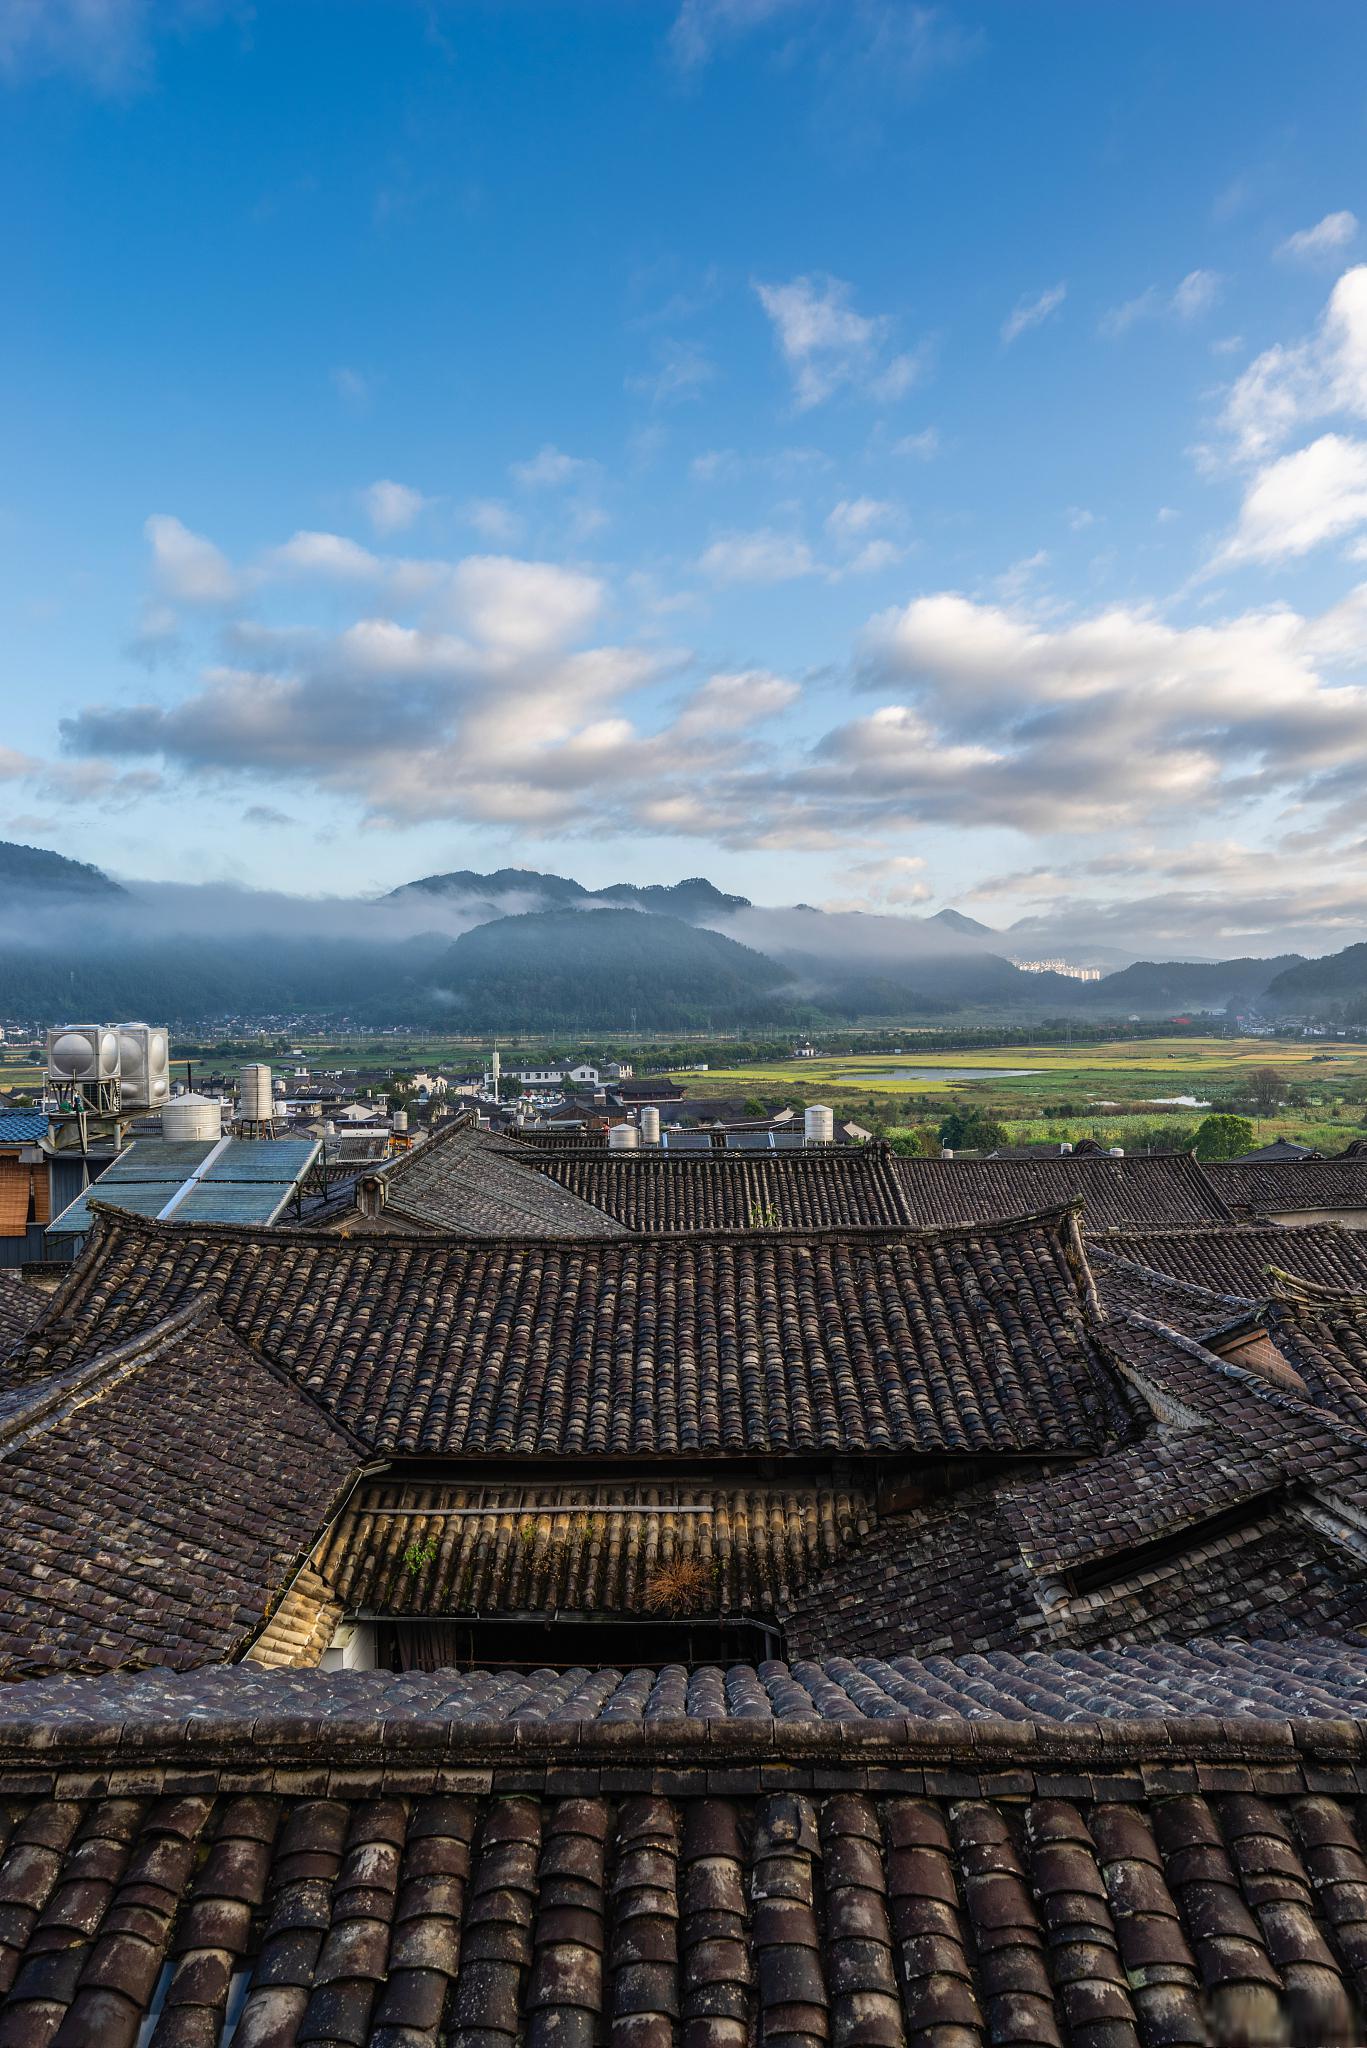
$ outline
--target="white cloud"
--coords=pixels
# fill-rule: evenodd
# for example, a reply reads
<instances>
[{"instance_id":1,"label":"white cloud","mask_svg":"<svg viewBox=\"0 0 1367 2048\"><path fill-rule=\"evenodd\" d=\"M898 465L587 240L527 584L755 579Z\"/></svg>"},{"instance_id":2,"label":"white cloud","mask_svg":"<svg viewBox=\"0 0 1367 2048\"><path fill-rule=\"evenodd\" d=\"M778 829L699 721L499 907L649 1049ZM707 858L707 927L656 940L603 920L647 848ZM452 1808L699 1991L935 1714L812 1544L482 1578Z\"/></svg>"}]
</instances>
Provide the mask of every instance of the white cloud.
<instances>
[{"instance_id":1,"label":"white cloud","mask_svg":"<svg viewBox=\"0 0 1367 2048\"><path fill-rule=\"evenodd\" d=\"M821 907L828 911L859 911L879 913L920 905L931 899L934 893L925 878L926 860L919 856L902 856L857 863L847 870L848 880L855 885L855 892L844 897L825 901Z\"/></svg>"},{"instance_id":2,"label":"white cloud","mask_svg":"<svg viewBox=\"0 0 1367 2048\"><path fill-rule=\"evenodd\" d=\"M535 456L526 461L511 465L510 473L516 482L526 488L560 487L583 475L591 467L584 459L573 457L550 444L544 444Z\"/></svg>"},{"instance_id":3,"label":"white cloud","mask_svg":"<svg viewBox=\"0 0 1367 2048\"><path fill-rule=\"evenodd\" d=\"M0 77L16 82L33 75L70 74L102 94L124 95L151 83L155 31L170 27L180 32L215 21L224 9L214 0L143 0L0 0Z\"/></svg>"},{"instance_id":4,"label":"white cloud","mask_svg":"<svg viewBox=\"0 0 1367 2048\"><path fill-rule=\"evenodd\" d=\"M670 31L670 48L674 61L685 71L695 70L706 64L719 40L757 27L790 8L795 0L684 0Z\"/></svg>"},{"instance_id":5,"label":"white cloud","mask_svg":"<svg viewBox=\"0 0 1367 2048\"><path fill-rule=\"evenodd\" d=\"M1152 285L1135 298L1107 312L1099 322L1099 331L1108 338L1119 338L1138 322L1149 319L1170 319L1187 324L1203 316L1213 308L1221 296L1224 280L1218 273L1199 269L1187 274L1170 293Z\"/></svg>"},{"instance_id":6,"label":"white cloud","mask_svg":"<svg viewBox=\"0 0 1367 2048\"><path fill-rule=\"evenodd\" d=\"M462 515L466 522L487 540L508 543L516 541L523 531L523 521L504 501L493 499L476 499L467 502L462 509Z\"/></svg>"},{"instance_id":7,"label":"white cloud","mask_svg":"<svg viewBox=\"0 0 1367 2048\"><path fill-rule=\"evenodd\" d=\"M765 669L715 674L692 695L675 723L674 732L681 737L705 736L712 733L741 731L768 720L790 707L800 696L798 685Z\"/></svg>"},{"instance_id":8,"label":"white cloud","mask_svg":"<svg viewBox=\"0 0 1367 2048\"><path fill-rule=\"evenodd\" d=\"M907 549L883 537L867 541L839 570L832 572L837 578L878 573L896 565L904 558Z\"/></svg>"},{"instance_id":9,"label":"white cloud","mask_svg":"<svg viewBox=\"0 0 1367 2048\"><path fill-rule=\"evenodd\" d=\"M153 573L159 589L172 601L190 605L218 605L231 602L238 594L238 580L226 555L212 542L190 530L173 515L155 514L146 519L144 530L153 550Z\"/></svg>"},{"instance_id":10,"label":"white cloud","mask_svg":"<svg viewBox=\"0 0 1367 2048\"><path fill-rule=\"evenodd\" d=\"M1284 560L1296 557L1367 522L1367 444L1331 432L1260 469L1246 491L1235 530L1210 564L1212 570L1242 562Z\"/></svg>"},{"instance_id":11,"label":"white cloud","mask_svg":"<svg viewBox=\"0 0 1367 2048\"><path fill-rule=\"evenodd\" d=\"M432 501L417 490L392 480L384 479L372 483L362 495L373 528L379 535L387 535L410 528Z\"/></svg>"},{"instance_id":12,"label":"white cloud","mask_svg":"<svg viewBox=\"0 0 1367 2048\"><path fill-rule=\"evenodd\" d=\"M1367 264L1349 268L1336 282L1316 331L1301 343L1271 346L1250 363L1235 383L1225 408L1224 423L1243 459L1261 460L1311 421L1338 413L1367 419Z\"/></svg>"},{"instance_id":13,"label":"white cloud","mask_svg":"<svg viewBox=\"0 0 1367 2048\"><path fill-rule=\"evenodd\" d=\"M894 455L925 461L933 459L939 452L941 443L939 431L933 425L918 432L902 437L894 443L891 451Z\"/></svg>"},{"instance_id":14,"label":"white cloud","mask_svg":"<svg viewBox=\"0 0 1367 2048\"><path fill-rule=\"evenodd\" d=\"M827 400L842 387L858 388L884 403L900 397L924 374L928 359L927 348L881 361L892 323L886 316L863 315L854 308L850 284L828 275L802 275L785 284L756 283L754 289L772 325L781 354L792 376L795 405L804 411Z\"/></svg>"},{"instance_id":15,"label":"white cloud","mask_svg":"<svg viewBox=\"0 0 1367 2048\"><path fill-rule=\"evenodd\" d=\"M654 406L675 404L697 398L717 374L716 365L697 344L666 340L656 350L657 362L653 370L628 378L626 388L648 398Z\"/></svg>"},{"instance_id":16,"label":"white cloud","mask_svg":"<svg viewBox=\"0 0 1367 2048\"><path fill-rule=\"evenodd\" d=\"M934 352L930 343L922 343L916 350L903 352L893 357L884 368L871 378L868 385L869 395L880 403L894 404L927 377L931 367Z\"/></svg>"},{"instance_id":17,"label":"white cloud","mask_svg":"<svg viewBox=\"0 0 1367 2048\"><path fill-rule=\"evenodd\" d=\"M270 568L277 573L294 574L344 581L369 581L378 578L386 566L380 558L348 538L327 532L300 530L267 557Z\"/></svg>"},{"instance_id":18,"label":"white cloud","mask_svg":"<svg viewBox=\"0 0 1367 2048\"><path fill-rule=\"evenodd\" d=\"M339 366L330 371L331 380L338 395L347 405L359 410L367 405L372 394L372 380L362 372L353 367Z\"/></svg>"},{"instance_id":19,"label":"white cloud","mask_svg":"<svg viewBox=\"0 0 1367 2048\"><path fill-rule=\"evenodd\" d=\"M1067 294L1067 281L1060 281L1057 285L1047 288L1033 298L1021 298L1001 327L1000 335L1002 346L1009 346L1023 334L1043 324L1063 303Z\"/></svg>"},{"instance_id":20,"label":"white cloud","mask_svg":"<svg viewBox=\"0 0 1367 2048\"><path fill-rule=\"evenodd\" d=\"M732 533L721 537L707 548L700 558L699 566L705 574L722 584L758 583L769 584L798 578L814 573L817 566L806 543L795 536L782 534L770 529L760 529L755 531Z\"/></svg>"},{"instance_id":21,"label":"white cloud","mask_svg":"<svg viewBox=\"0 0 1367 2048\"><path fill-rule=\"evenodd\" d=\"M1291 234L1276 249L1275 254L1280 258L1314 263L1333 259L1340 255L1356 237L1359 224L1355 214L1345 209L1328 214L1313 226Z\"/></svg>"},{"instance_id":22,"label":"white cloud","mask_svg":"<svg viewBox=\"0 0 1367 2048\"><path fill-rule=\"evenodd\" d=\"M452 575L452 612L479 640L514 654L535 653L566 645L584 634L601 609L605 592L598 578L549 563L528 562L509 557L475 556L458 563Z\"/></svg>"},{"instance_id":23,"label":"white cloud","mask_svg":"<svg viewBox=\"0 0 1367 2048\"><path fill-rule=\"evenodd\" d=\"M826 531L838 542L849 544L881 525L887 525L898 517L898 507L890 502L863 496L856 499L839 501L832 509L825 520Z\"/></svg>"}]
</instances>

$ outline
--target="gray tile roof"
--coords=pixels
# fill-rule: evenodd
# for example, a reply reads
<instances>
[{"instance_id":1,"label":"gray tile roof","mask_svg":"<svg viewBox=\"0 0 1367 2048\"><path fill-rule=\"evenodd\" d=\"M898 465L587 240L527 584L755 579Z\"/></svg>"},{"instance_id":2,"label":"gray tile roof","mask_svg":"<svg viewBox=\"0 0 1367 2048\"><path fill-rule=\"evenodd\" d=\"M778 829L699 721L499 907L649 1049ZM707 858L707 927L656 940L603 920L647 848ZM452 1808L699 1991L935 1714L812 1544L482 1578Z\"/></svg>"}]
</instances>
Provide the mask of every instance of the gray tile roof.
<instances>
[{"instance_id":1,"label":"gray tile roof","mask_svg":"<svg viewBox=\"0 0 1367 2048\"><path fill-rule=\"evenodd\" d=\"M571 1191L537 1175L511 1155L506 1140L455 1121L387 1167L383 1174L386 1198L381 1220L385 1223L411 1224L422 1231L500 1237L610 1237L622 1234L622 1226Z\"/></svg>"},{"instance_id":2,"label":"gray tile roof","mask_svg":"<svg viewBox=\"0 0 1367 2048\"><path fill-rule=\"evenodd\" d=\"M236 1342L201 1297L118 1348L107 1345L52 1377L9 1389L0 1412L0 1517L6 1532L0 1551L0 1679L39 1669L195 1664L236 1655L262 1624L361 1463L361 1454L304 1394Z\"/></svg>"},{"instance_id":3,"label":"gray tile roof","mask_svg":"<svg viewBox=\"0 0 1367 2048\"><path fill-rule=\"evenodd\" d=\"M701 1671L246 1678L240 1671L90 1687L13 1687L1 1705L0 2032L16 2048L132 2048L144 2025L158 2048L212 2048L235 2022L238 2048L293 2043L352 2048L586 2048L603 2039L637 2048L745 2048L745 2043L1111 2048L1234 2040L1346 2044L1358 2039L1362 1899L1367 1875L1362 1813L1365 1652L1314 1641L1276 1646L1209 1643L1093 1658L913 1660Z\"/></svg>"},{"instance_id":4,"label":"gray tile roof","mask_svg":"<svg viewBox=\"0 0 1367 2048\"><path fill-rule=\"evenodd\" d=\"M1087 1284L1071 1211L977 1230L730 1234L570 1241L359 1237L160 1223L109 1211L49 1320L7 1368L11 1380L43 1374L135 1333L198 1295L207 1296L236 1336L280 1366L374 1451L420 1455L634 1455L1075 1452L1127 1430L1131 1421L1090 1341Z\"/></svg>"}]
</instances>

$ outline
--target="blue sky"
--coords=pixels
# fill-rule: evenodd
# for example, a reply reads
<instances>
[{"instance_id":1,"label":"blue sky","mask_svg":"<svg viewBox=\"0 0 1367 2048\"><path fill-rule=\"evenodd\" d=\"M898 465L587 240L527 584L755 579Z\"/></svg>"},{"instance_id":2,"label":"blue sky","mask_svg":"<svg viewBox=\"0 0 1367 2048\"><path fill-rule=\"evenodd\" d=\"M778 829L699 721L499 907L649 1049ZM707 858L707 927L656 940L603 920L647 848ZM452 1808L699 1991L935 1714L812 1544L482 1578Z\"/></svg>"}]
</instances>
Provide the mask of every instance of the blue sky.
<instances>
[{"instance_id":1,"label":"blue sky","mask_svg":"<svg viewBox=\"0 0 1367 2048\"><path fill-rule=\"evenodd\" d=\"M920 6L897 0L560 0L560 4L318 0L0 0L0 167L6 313L0 331L0 831L134 874L325 892L371 891L435 869L527 864L598 882L702 873L753 896L914 912L952 901L984 918L1205 953L1367 937L1367 571L1367 16L1334 4Z\"/></svg>"}]
</instances>

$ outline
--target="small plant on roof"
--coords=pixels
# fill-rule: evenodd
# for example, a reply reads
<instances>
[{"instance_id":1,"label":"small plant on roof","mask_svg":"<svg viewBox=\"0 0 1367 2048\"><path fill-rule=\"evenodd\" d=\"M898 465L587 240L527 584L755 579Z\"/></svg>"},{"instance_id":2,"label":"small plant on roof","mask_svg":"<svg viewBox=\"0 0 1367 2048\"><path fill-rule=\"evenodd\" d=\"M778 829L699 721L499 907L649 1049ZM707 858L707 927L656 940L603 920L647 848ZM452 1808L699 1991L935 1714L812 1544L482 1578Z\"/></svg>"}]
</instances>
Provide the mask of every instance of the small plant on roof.
<instances>
[{"instance_id":1,"label":"small plant on roof","mask_svg":"<svg viewBox=\"0 0 1367 2048\"><path fill-rule=\"evenodd\" d=\"M748 1227L754 1230L776 1231L780 1226L780 1219L777 1207L772 1203L752 1203L748 1212Z\"/></svg>"},{"instance_id":2,"label":"small plant on roof","mask_svg":"<svg viewBox=\"0 0 1367 2048\"><path fill-rule=\"evenodd\" d=\"M403 1554L403 1563L408 1572L415 1577L419 1575L433 1564L437 1555L438 1545L436 1537L432 1535L421 1541L415 1539L409 1543Z\"/></svg>"},{"instance_id":3,"label":"small plant on roof","mask_svg":"<svg viewBox=\"0 0 1367 2048\"><path fill-rule=\"evenodd\" d=\"M714 1596L717 1566L702 1559L672 1559L657 1567L645 1584L644 1603L648 1611L676 1616L700 1611Z\"/></svg>"}]
</instances>

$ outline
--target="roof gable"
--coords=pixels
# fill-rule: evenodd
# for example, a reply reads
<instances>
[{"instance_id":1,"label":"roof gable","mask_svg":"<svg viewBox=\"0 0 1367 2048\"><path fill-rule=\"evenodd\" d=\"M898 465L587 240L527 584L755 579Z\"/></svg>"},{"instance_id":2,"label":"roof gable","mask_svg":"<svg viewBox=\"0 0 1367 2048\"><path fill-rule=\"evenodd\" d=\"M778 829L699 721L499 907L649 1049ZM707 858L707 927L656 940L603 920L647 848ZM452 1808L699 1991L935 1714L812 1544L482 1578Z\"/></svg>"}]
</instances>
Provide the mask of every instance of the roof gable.
<instances>
[{"instance_id":1,"label":"roof gable","mask_svg":"<svg viewBox=\"0 0 1367 2048\"><path fill-rule=\"evenodd\" d=\"M116 1348L109 1346L10 1390L0 1422L0 1514L7 1532L0 1563L0 1677L35 1669L190 1664L233 1656L260 1626L360 1464L356 1448L298 1389L243 1348L200 1298Z\"/></svg>"}]
</instances>

